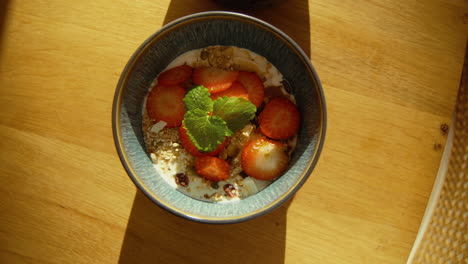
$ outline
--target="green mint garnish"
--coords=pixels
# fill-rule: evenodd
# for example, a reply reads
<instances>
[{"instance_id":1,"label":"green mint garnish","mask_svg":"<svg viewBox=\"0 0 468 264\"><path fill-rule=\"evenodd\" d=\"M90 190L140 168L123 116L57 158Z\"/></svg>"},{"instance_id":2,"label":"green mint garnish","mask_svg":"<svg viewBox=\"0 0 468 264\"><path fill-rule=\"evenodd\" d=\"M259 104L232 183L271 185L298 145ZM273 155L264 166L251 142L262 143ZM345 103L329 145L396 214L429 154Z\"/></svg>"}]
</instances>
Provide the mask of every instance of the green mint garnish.
<instances>
[{"instance_id":1,"label":"green mint garnish","mask_svg":"<svg viewBox=\"0 0 468 264\"><path fill-rule=\"evenodd\" d=\"M188 111L189 111L197 109L201 110L207 113L211 112L213 107L213 102L210 97L210 94L207 89L203 86L197 86L193 88L185 95L185 96L183 100L185 104L187 112Z\"/></svg>"},{"instance_id":2,"label":"green mint garnish","mask_svg":"<svg viewBox=\"0 0 468 264\"><path fill-rule=\"evenodd\" d=\"M249 101L243 98L225 97L215 99L213 107L213 115L220 117L225 120L228 128L234 133L239 130L243 128L247 123L255 117L256 107Z\"/></svg>"},{"instance_id":3,"label":"green mint garnish","mask_svg":"<svg viewBox=\"0 0 468 264\"><path fill-rule=\"evenodd\" d=\"M200 152L210 152L216 149L218 145L224 141L226 136L230 136L237 131L241 129L251 120L255 117L256 107L250 102L243 98L226 97L219 98L213 102L210 97L210 94L206 88L202 86L197 86L189 91L184 98L184 102L187 110L184 117L183 124L191 140Z\"/></svg>"},{"instance_id":4,"label":"green mint garnish","mask_svg":"<svg viewBox=\"0 0 468 264\"><path fill-rule=\"evenodd\" d=\"M215 116L211 116L199 109L195 109L187 112L184 117L183 124L190 138L200 152L210 152L216 149L218 145L222 143L227 135L226 133L228 130L226 123L222 118Z\"/></svg>"}]
</instances>

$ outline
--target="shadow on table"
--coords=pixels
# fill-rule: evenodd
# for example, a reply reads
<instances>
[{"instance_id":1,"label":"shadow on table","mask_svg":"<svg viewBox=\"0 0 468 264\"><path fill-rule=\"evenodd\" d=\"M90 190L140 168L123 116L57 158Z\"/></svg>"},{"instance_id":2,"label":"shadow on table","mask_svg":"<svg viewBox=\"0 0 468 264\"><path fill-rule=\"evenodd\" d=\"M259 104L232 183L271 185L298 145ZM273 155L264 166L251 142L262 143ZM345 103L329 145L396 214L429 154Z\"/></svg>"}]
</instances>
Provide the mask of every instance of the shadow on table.
<instances>
[{"instance_id":1,"label":"shadow on table","mask_svg":"<svg viewBox=\"0 0 468 264\"><path fill-rule=\"evenodd\" d=\"M287 212L291 199L268 214L252 220L238 224L218 225L203 224L189 221L171 214L157 206L138 191L135 198L121 250L119 263L212 263L217 262L225 264L232 263L260 263L279 264L284 263L285 253ZM211 0L172 0L168 9L164 22L166 24L180 17L198 12L214 10L234 11L247 14L261 19L277 27L294 39L310 58L310 30L308 4L308 0L287 0L268 8L249 10L231 9Z\"/></svg>"},{"instance_id":2,"label":"shadow on table","mask_svg":"<svg viewBox=\"0 0 468 264\"><path fill-rule=\"evenodd\" d=\"M9 1L7 0L0 0L0 57L1 57L3 52L2 48L4 39L4 36L5 32L4 31L6 26L5 23L7 19L7 12Z\"/></svg>"},{"instance_id":3,"label":"shadow on table","mask_svg":"<svg viewBox=\"0 0 468 264\"><path fill-rule=\"evenodd\" d=\"M272 1L278 3L272 6L264 8L244 9L236 9L227 7L218 3L219 2L256 2L251 0L244 0L242 1L236 0L172 0L168 9L164 22L166 24L180 17L199 12L220 10L237 12L247 14L263 20L278 28L291 37L303 50L310 59L310 30L309 7L308 0L294 0Z\"/></svg>"},{"instance_id":4,"label":"shadow on table","mask_svg":"<svg viewBox=\"0 0 468 264\"><path fill-rule=\"evenodd\" d=\"M171 214L157 206L146 197L142 192L138 191L133 205L121 251L119 262L123 264L132 263L219 263L227 264L232 263L258 263L283 264L285 257L286 223L287 210L292 200L287 202L275 210L261 217L245 222L237 224L215 225L196 223Z\"/></svg>"}]
</instances>

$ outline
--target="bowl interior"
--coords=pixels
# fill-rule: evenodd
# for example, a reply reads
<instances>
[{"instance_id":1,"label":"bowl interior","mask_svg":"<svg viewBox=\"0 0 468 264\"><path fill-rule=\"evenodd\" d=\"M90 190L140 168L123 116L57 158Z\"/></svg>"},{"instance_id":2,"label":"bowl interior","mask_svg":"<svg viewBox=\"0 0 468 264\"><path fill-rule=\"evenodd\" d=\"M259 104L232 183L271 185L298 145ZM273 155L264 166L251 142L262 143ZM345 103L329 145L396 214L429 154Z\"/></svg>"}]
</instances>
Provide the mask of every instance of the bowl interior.
<instances>
[{"instance_id":1,"label":"bowl interior","mask_svg":"<svg viewBox=\"0 0 468 264\"><path fill-rule=\"evenodd\" d=\"M167 25L144 42L129 61L120 79L115 96L113 113L114 135L118 151L125 168L134 182L148 197L161 206L176 214L193 220L214 223L222 223L242 221L262 214L278 206L292 195L309 176L318 158L323 140L325 128L325 104L320 83L308 59L296 44L288 37L275 28L259 20L243 15L224 12L207 12L182 18ZM142 129L142 107L144 98L152 81L167 65L179 55L187 51L206 47L213 45L235 46L248 49L265 57L280 71L291 86L291 92L295 95L302 119L297 145L287 172L263 191L238 202L228 203L213 203L196 200L173 189L158 175L145 151Z\"/></svg>"}]
</instances>

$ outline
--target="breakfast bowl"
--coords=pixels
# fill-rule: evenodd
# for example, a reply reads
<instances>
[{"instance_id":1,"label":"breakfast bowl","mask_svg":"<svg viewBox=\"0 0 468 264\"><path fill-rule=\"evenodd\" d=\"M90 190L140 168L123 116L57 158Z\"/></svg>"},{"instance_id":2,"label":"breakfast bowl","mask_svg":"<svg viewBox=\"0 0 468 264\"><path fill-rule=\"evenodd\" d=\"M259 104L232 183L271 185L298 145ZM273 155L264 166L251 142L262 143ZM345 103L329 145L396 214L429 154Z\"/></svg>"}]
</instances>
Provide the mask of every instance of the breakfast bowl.
<instances>
[{"instance_id":1,"label":"breakfast bowl","mask_svg":"<svg viewBox=\"0 0 468 264\"><path fill-rule=\"evenodd\" d=\"M292 39L275 27L263 21L243 14L217 11L199 13L180 18L164 26L145 41L134 53L125 67L118 82L113 103L112 119L114 139L119 156L123 165L134 184L154 203L174 214L193 221L216 224L240 222L255 218L273 210L293 196L310 176L318 160L324 142L326 127L326 109L324 96L319 79L308 57ZM264 67L270 72L274 71L274 76L282 76L281 83L276 82L272 87L281 87L281 91L289 96L300 116L300 122L292 140L288 139L293 147L288 156L289 160L279 176L247 195L237 197L232 193L244 191L241 184L224 185L225 195L220 195L219 200L210 200L211 195L201 199L191 196L187 184L181 183L177 175L187 178L186 171L171 170L172 183L163 172L155 167L155 156L148 150L154 145L148 145L148 134L157 135L169 123L161 121L157 122L146 131L148 94L160 79L163 73L174 67L174 60L187 64L187 52L196 51L206 57L206 51L229 51L225 58L235 57L241 51L248 55L243 60L243 64L250 65L257 60L265 62ZM199 171L197 165L195 173L191 167L191 181L207 185L211 182L196 176ZM271 98L257 104L257 112L265 111ZM185 148L180 148L180 142L177 137L171 144L178 147L175 151L185 152ZM290 119L286 118L274 126L280 127L288 123ZM222 190L216 181L208 185L217 190ZM242 173L236 176L242 181L251 177ZM172 112L173 103L164 106ZM173 132L178 135L180 130L174 125ZM252 121L254 129L258 121ZM211 74L215 79L220 74ZM175 161L184 159L176 156ZM259 74L264 80L266 75ZM160 100L159 104L167 104ZM231 190L225 189L229 185Z\"/></svg>"}]
</instances>

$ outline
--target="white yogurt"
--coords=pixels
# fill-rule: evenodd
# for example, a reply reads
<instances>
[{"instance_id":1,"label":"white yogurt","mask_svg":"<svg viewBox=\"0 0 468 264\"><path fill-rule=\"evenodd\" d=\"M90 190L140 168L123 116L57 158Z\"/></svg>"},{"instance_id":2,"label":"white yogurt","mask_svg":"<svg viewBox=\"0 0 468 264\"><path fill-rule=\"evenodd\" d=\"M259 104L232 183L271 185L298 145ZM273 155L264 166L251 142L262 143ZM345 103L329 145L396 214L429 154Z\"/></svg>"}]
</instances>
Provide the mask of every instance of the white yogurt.
<instances>
[{"instance_id":1,"label":"white yogurt","mask_svg":"<svg viewBox=\"0 0 468 264\"><path fill-rule=\"evenodd\" d=\"M249 177L245 178L241 176L242 169L240 163L240 150L236 157L231 157L231 174L229 178L216 184L206 180L196 174L193 168L195 158L185 150L178 140L178 133L174 130L162 128L160 123L143 125L147 146L154 143L153 139L161 139L157 143L158 147L152 147L151 157L156 170L165 180L169 185L187 195L200 200L220 202L236 201L254 194L266 188L272 182L259 180ZM255 72L261 78L266 89L273 86L279 87L283 94L295 102L294 97L286 92L282 84L283 76L266 58L246 49L234 47L213 46L206 49L200 49L189 51L180 55L167 66L165 70L186 64L194 68L210 66ZM252 125L248 126L231 137L230 144L239 144L239 146L227 146L221 155L227 156L228 150L239 148L250 137L256 136ZM183 187L177 184L175 178L177 173L185 173L189 179L188 187ZM233 197L228 196L222 187L231 183L237 190L237 195ZM146 107L143 107L144 122L149 122L146 111ZM294 150L295 144L295 136L289 143ZM152 88L157 84L157 77L151 86Z\"/></svg>"}]
</instances>

